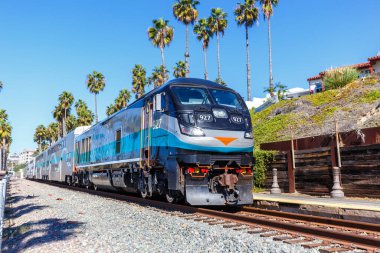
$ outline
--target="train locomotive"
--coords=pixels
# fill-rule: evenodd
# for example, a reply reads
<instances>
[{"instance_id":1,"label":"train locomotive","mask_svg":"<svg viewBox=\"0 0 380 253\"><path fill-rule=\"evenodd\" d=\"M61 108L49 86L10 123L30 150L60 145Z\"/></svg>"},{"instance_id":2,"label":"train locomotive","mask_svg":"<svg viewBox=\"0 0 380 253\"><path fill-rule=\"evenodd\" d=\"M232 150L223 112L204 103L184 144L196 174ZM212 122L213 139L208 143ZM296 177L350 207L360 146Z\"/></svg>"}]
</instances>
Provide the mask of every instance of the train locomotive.
<instances>
[{"instance_id":1,"label":"train locomotive","mask_svg":"<svg viewBox=\"0 0 380 253\"><path fill-rule=\"evenodd\" d=\"M120 190L128 192L136 192L145 198L160 194L169 202L185 201L191 205L203 206L224 205L247 205L253 203L252 190L253 179L252 160L253 142L250 115L244 101L239 94L231 89L213 82L194 78L181 78L172 80L148 93L131 104L102 121L90 127L79 127L54 144L36 157L35 163L29 169L28 176L34 178L59 181L86 187Z\"/></svg>"}]
</instances>

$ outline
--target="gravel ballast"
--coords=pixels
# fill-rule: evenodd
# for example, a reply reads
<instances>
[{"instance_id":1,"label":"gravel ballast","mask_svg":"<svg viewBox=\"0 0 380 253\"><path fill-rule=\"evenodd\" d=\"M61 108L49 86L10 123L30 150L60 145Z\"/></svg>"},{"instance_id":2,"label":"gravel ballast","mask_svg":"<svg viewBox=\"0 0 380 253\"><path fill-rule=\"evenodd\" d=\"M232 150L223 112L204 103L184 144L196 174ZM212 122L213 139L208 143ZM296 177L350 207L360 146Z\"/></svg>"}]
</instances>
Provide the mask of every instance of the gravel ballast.
<instances>
[{"instance_id":1,"label":"gravel ballast","mask_svg":"<svg viewBox=\"0 0 380 253\"><path fill-rule=\"evenodd\" d=\"M6 210L3 247L3 252L120 252L298 252L319 252L315 250L307 250L298 245L290 245L274 241L270 238L262 238L257 234L249 234L245 232L224 228L220 225L211 226L206 223L198 222L162 213L150 208L124 202L60 188L22 179L12 179L10 185L10 193Z\"/></svg>"}]
</instances>

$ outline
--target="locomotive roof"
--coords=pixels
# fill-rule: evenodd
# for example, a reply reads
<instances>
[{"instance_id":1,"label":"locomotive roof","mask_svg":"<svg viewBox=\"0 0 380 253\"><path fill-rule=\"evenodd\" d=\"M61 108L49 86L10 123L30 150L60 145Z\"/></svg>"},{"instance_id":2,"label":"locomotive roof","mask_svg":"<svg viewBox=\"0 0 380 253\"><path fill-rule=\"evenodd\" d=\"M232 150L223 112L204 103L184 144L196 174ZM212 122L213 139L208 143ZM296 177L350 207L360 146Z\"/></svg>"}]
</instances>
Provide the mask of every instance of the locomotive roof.
<instances>
[{"instance_id":1,"label":"locomotive roof","mask_svg":"<svg viewBox=\"0 0 380 253\"><path fill-rule=\"evenodd\" d=\"M177 78L167 82L163 85L157 88L152 90L145 94L141 97L130 104L127 107L120 110L111 115L103 120L98 122L98 123L91 126L91 128L97 125L98 124L103 124L107 122L109 120L123 111L129 108L138 102L153 94L158 93L165 89L168 86L178 84L184 84L195 85L204 86L212 88L220 88L233 91L233 90L227 87L212 81L207 80L198 78ZM90 128L85 131L83 132L87 132Z\"/></svg>"}]
</instances>

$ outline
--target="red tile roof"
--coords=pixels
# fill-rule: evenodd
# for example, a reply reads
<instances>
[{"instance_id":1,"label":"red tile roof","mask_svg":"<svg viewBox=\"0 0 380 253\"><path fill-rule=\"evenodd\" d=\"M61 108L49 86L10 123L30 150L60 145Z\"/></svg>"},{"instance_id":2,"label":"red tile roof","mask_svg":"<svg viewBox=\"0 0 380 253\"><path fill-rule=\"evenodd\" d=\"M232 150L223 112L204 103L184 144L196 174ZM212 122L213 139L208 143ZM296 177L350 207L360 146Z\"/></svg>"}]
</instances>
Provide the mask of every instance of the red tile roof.
<instances>
[{"instance_id":1,"label":"red tile roof","mask_svg":"<svg viewBox=\"0 0 380 253\"><path fill-rule=\"evenodd\" d=\"M371 67L371 63L369 62L363 62L365 63L361 63L348 66L349 67L357 68L360 69L365 68L369 68Z\"/></svg>"},{"instance_id":2,"label":"red tile roof","mask_svg":"<svg viewBox=\"0 0 380 253\"><path fill-rule=\"evenodd\" d=\"M376 55L376 56L368 58L369 61L376 61L380 60L380 55Z\"/></svg>"},{"instance_id":3,"label":"red tile roof","mask_svg":"<svg viewBox=\"0 0 380 253\"><path fill-rule=\"evenodd\" d=\"M311 77L306 80L308 81L317 80L322 78L321 75L317 75L312 77Z\"/></svg>"}]
</instances>

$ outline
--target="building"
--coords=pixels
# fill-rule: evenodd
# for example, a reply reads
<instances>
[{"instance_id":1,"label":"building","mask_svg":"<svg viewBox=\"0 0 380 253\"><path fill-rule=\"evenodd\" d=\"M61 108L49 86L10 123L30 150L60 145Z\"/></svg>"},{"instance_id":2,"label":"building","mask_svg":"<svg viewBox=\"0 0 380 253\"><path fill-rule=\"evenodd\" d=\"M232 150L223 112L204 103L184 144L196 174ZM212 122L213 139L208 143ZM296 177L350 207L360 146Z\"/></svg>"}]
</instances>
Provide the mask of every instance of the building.
<instances>
[{"instance_id":1,"label":"building","mask_svg":"<svg viewBox=\"0 0 380 253\"><path fill-rule=\"evenodd\" d=\"M365 62L347 66L343 66L346 67L352 67L357 69L360 73L360 77L363 77L371 75L371 74L380 73L380 54L379 52L377 56L371 57L367 59L369 61ZM310 93L316 92L320 92L324 90L323 78L327 71L327 70L321 72L317 75L311 77L307 79L307 80L309 84L309 89Z\"/></svg>"},{"instance_id":2,"label":"building","mask_svg":"<svg viewBox=\"0 0 380 253\"><path fill-rule=\"evenodd\" d=\"M35 150L30 150L24 149L19 155L19 164L25 164L30 162L33 158L33 153L34 155Z\"/></svg>"}]
</instances>

